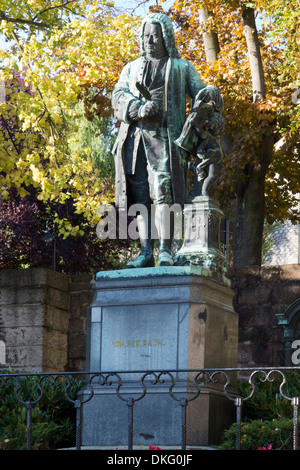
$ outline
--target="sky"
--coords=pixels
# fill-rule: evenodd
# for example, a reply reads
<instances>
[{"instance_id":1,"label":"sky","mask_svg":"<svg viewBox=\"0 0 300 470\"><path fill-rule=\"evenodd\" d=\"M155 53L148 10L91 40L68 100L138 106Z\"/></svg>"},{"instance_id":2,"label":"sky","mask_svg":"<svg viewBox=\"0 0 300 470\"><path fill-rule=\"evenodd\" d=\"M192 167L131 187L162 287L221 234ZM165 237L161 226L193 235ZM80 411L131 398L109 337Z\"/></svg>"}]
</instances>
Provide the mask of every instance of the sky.
<instances>
[{"instance_id":1,"label":"sky","mask_svg":"<svg viewBox=\"0 0 300 470\"><path fill-rule=\"evenodd\" d=\"M135 13L141 16L143 16L147 15L149 11L149 7L156 4L158 2L155 0L122 0L114 0L114 1L117 7L118 6L127 9L125 8L131 9L129 10L135 9ZM167 0L164 4L162 9L167 10L169 6L171 6L173 2L173 0Z\"/></svg>"}]
</instances>

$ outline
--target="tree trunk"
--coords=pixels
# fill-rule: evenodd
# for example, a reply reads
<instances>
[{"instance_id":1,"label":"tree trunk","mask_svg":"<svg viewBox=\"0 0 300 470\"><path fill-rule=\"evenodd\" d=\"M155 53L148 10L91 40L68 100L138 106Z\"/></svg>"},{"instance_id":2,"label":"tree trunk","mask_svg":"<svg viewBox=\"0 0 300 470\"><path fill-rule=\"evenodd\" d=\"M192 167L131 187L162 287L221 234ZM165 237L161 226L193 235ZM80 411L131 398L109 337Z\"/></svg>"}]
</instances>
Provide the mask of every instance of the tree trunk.
<instances>
[{"instance_id":1,"label":"tree trunk","mask_svg":"<svg viewBox=\"0 0 300 470\"><path fill-rule=\"evenodd\" d=\"M204 32L202 36L203 38L205 50L206 57L206 61L209 62L213 62L217 60L220 50L217 33L211 31L209 32ZM202 23L206 23L211 15L212 14L203 9L199 9L199 14L200 22Z\"/></svg>"},{"instance_id":2,"label":"tree trunk","mask_svg":"<svg viewBox=\"0 0 300 470\"><path fill-rule=\"evenodd\" d=\"M262 244L265 210L265 179L267 170L272 159L274 141L273 130L271 124L263 136L262 143L256 154L259 156L260 170L254 170L253 166L249 165L244 169L246 180L245 184L240 184L236 186L237 202L237 207L236 224L234 238L234 256L233 265L236 267L242 266L261 265L262 251ZM265 99L265 87L264 74L257 31L256 27L254 10L251 8L245 8L242 13L251 71L253 90L253 100L256 104L257 100Z\"/></svg>"},{"instance_id":3,"label":"tree trunk","mask_svg":"<svg viewBox=\"0 0 300 470\"><path fill-rule=\"evenodd\" d=\"M272 159L274 139L272 125L265 134L261 145L257 153L260 157L260 167L259 171L254 170L253 166L249 165L244 169L245 177L245 183L236 186L237 204L237 209L235 230L234 237L234 258L233 263L235 267L242 266L261 265L262 249L262 243L265 209L265 179L267 170ZM264 73L258 36L255 21L255 13L253 8L245 8L242 13L252 79L253 97L254 103L265 98L265 86ZM218 37L215 32L203 32L203 38L207 63L217 61L220 50ZM230 153L233 143L230 136L221 136L221 140L223 148L227 146L226 153ZM207 22L211 14L202 8L199 12L200 21L203 23Z\"/></svg>"},{"instance_id":4,"label":"tree trunk","mask_svg":"<svg viewBox=\"0 0 300 470\"><path fill-rule=\"evenodd\" d=\"M262 61L261 54L255 20L255 14L253 8L245 8L242 13L244 28L245 35L248 51L248 55L250 64L252 80L253 92L253 99L254 103L261 99L265 99L265 86L263 66Z\"/></svg>"},{"instance_id":5,"label":"tree trunk","mask_svg":"<svg viewBox=\"0 0 300 470\"><path fill-rule=\"evenodd\" d=\"M273 130L270 126L269 134L265 134L261 147L258 151L262 154L260 160L261 166L258 172L251 165L247 166L244 171L246 175L247 179L245 184L241 184L236 186L237 206L236 221L234 239L234 254L233 263L234 267L261 265L262 253L262 243L265 212L265 179L267 170L272 158L274 141Z\"/></svg>"}]
</instances>

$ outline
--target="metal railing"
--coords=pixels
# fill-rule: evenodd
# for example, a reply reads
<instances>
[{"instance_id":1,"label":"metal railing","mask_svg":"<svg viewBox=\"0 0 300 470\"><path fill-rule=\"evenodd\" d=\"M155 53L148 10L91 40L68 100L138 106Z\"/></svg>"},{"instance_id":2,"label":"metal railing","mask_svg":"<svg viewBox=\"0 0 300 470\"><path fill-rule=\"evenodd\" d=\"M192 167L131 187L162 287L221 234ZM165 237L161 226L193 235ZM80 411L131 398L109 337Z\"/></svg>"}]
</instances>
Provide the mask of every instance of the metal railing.
<instances>
[{"instance_id":1,"label":"metal railing","mask_svg":"<svg viewBox=\"0 0 300 470\"><path fill-rule=\"evenodd\" d=\"M31 438L32 420L32 412L34 408L42 399L45 389L44 382L46 378L53 385L60 383L63 387L65 398L74 405L76 412L76 450L80 450L82 446L81 431L81 416L82 407L93 398L95 387L113 387L117 397L126 404L128 416L128 451L133 449L133 416L135 403L145 397L150 387L153 394L153 387L167 386L168 393L181 409L181 449L186 450L187 407L191 401L196 400L206 384L219 384L225 397L235 405L236 413L236 450L241 450L241 438L242 408L244 403L254 395L258 382L273 382L276 377L281 379L278 389L280 396L291 403L293 411L293 450L299 450L298 441L299 411L300 389L296 396L288 396L284 389L287 384L286 373L290 371L300 372L300 367L287 367L259 368L245 368L169 370L142 371L84 372L65 372L32 374L18 373L12 373L0 374L0 389L13 386L15 399L24 406L26 410L26 422L27 438L26 447L29 451L32 446ZM246 396L238 396L235 391L235 387L229 377L235 376L235 380L239 374L250 385L250 393ZM34 377L36 381L36 396L24 399L22 396L23 378ZM76 376L84 380L84 388L89 392L78 396L74 399L70 395L72 381ZM189 394L182 398L182 392L177 394L176 388L178 375L185 372L189 385ZM126 390L126 384L130 375L140 387L140 394L135 390L132 396L128 396L128 387ZM300 373L299 375L299 389L300 387Z\"/></svg>"}]
</instances>

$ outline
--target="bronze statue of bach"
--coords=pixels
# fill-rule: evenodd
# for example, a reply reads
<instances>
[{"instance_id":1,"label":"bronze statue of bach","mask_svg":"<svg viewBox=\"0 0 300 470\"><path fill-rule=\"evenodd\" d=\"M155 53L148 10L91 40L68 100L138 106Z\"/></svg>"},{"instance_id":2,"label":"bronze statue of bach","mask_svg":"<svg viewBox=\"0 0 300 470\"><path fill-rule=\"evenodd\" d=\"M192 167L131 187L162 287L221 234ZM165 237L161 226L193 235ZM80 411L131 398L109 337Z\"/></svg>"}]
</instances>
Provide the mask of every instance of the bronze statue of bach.
<instances>
[{"instance_id":1,"label":"bronze statue of bach","mask_svg":"<svg viewBox=\"0 0 300 470\"><path fill-rule=\"evenodd\" d=\"M127 268L154 267L153 248L153 240L151 234L151 205L154 204L158 215L159 251L159 266L170 266L174 265L171 249L173 234L173 222L166 224L165 212L170 215L169 207L174 204L184 205L187 201L188 190L187 185L187 162L188 152L175 143L182 133L186 119L186 97L189 96L193 102L196 98L205 102L220 100L219 92L216 87L205 86L193 64L180 58L175 42L175 37L172 22L165 14L153 13L145 17L141 24L140 43L141 53L139 58L125 66L113 91L112 102L116 118L121 123L114 150L116 174L116 206L121 210L132 204L141 204L148 210L137 213L137 224L141 247L141 251L137 258L128 264Z\"/></svg>"}]
</instances>

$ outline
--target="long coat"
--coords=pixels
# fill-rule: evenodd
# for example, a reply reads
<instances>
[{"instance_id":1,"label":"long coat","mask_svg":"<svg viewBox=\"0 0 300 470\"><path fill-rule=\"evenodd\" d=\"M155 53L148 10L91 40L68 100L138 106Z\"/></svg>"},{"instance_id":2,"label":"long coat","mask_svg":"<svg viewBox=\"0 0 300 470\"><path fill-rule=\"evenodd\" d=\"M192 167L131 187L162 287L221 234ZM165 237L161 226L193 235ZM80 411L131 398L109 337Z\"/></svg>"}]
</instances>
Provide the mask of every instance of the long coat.
<instances>
[{"instance_id":1,"label":"long coat","mask_svg":"<svg viewBox=\"0 0 300 470\"><path fill-rule=\"evenodd\" d=\"M167 64L165 80L165 112L169 143L170 155L170 162L172 185L173 203L177 203L183 206L186 202L188 189L186 184L187 168L187 153L176 145L174 142L180 135L186 119L186 98L187 94L193 101L199 90L205 87L196 69L191 63L179 58L169 58ZM133 100L140 99L141 96L136 86L137 81L142 83L146 61L144 57L141 57L126 65L121 74L118 82L114 89L112 97L112 103L116 117L121 123L116 143L114 147L116 180L116 205L120 210L126 208L127 202L126 175L124 152L124 143L128 134L130 123L128 119L128 109L130 104Z\"/></svg>"}]
</instances>

